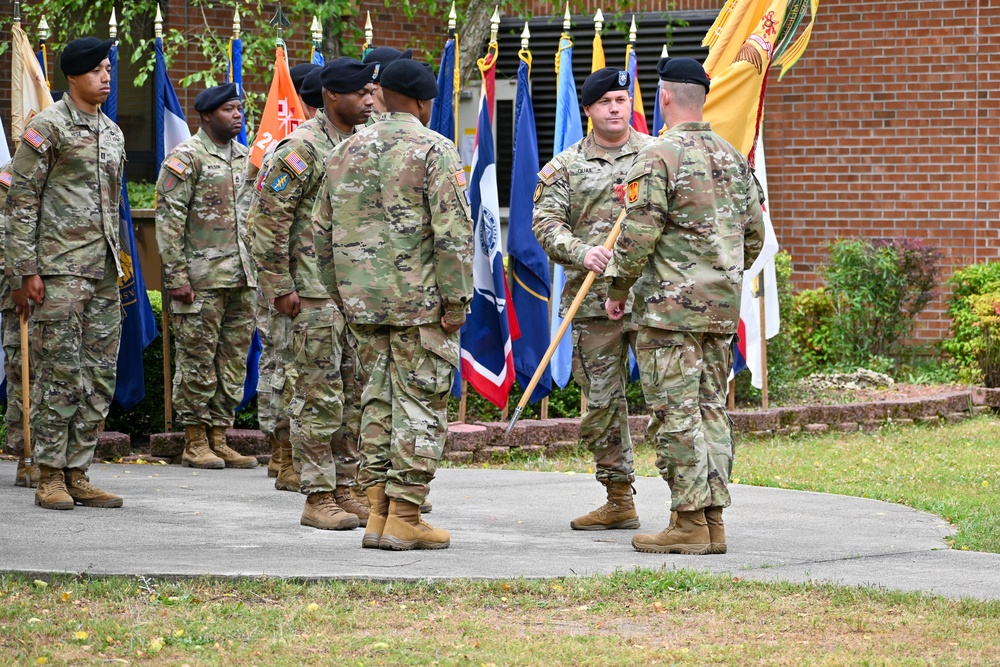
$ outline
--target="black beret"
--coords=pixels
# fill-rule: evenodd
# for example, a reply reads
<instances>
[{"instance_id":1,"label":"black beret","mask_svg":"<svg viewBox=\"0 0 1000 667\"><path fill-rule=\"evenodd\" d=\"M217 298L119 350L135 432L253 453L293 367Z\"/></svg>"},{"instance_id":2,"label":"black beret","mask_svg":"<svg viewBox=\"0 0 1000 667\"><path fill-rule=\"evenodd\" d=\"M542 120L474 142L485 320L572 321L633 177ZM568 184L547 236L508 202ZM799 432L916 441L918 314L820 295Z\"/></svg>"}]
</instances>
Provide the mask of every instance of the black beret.
<instances>
[{"instance_id":1,"label":"black beret","mask_svg":"<svg viewBox=\"0 0 1000 667\"><path fill-rule=\"evenodd\" d=\"M302 86L308 74L317 69L321 69L321 66L313 63L301 63L290 68L290 73L294 88L301 96L302 92Z\"/></svg>"},{"instance_id":2,"label":"black beret","mask_svg":"<svg viewBox=\"0 0 1000 667\"><path fill-rule=\"evenodd\" d=\"M94 37L84 37L69 42L64 49L60 58L60 68L65 75L70 76L83 74L92 70L107 58L111 49L114 44L114 40L102 41Z\"/></svg>"},{"instance_id":3,"label":"black beret","mask_svg":"<svg viewBox=\"0 0 1000 667\"><path fill-rule=\"evenodd\" d=\"M341 57L327 63L323 68L321 76L322 87L332 92L343 93L358 91L375 80L375 73L378 67L377 63L366 64L353 58Z\"/></svg>"},{"instance_id":4,"label":"black beret","mask_svg":"<svg viewBox=\"0 0 1000 667\"><path fill-rule=\"evenodd\" d=\"M586 79L582 87L581 102L582 106L590 106L608 92L629 89L630 77L627 71L610 67L606 67L590 74Z\"/></svg>"},{"instance_id":5,"label":"black beret","mask_svg":"<svg viewBox=\"0 0 1000 667\"><path fill-rule=\"evenodd\" d=\"M314 70L309 72L302 83L299 92L303 102L310 107L321 108L324 106L323 101L322 89L323 89L321 78L322 67L317 66Z\"/></svg>"},{"instance_id":6,"label":"black beret","mask_svg":"<svg viewBox=\"0 0 1000 667\"><path fill-rule=\"evenodd\" d=\"M412 59L412 49L408 49L402 52L392 47L378 47L369 51L363 58L363 63L376 63L381 66L376 68L375 79L375 83L380 83L381 71L392 62L398 59Z\"/></svg>"},{"instance_id":7,"label":"black beret","mask_svg":"<svg viewBox=\"0 0 1000 667\"><path fill-rule=\"evenodd\" d=\"M707 94L710 88L710 81L702 65L697 61L691 58L676 58L666 57L659 60L657 66L657 71L661 80L665 81L703 85Z\"/></svg>"},{"instance_id":8,"label":"black beret","mask_svg":"<svg viewBox=\"0 0 1000 667\"><path fill-rule=\"evenodd\" d=\"M430 64L401 58L386 66L381 78L381 86L417 100L430 100L436 98L438 94L437 79Z\"/></svg>"},{"instance_id":9,"label":"black beret","mask_svg":"<svg viewBox=\"0 0 1000 667\"><path fill-rule=\"evenodd\" d=\"M194 101L194 108L197 113L210 113L228 101L240 99L237 85L234 83L230 83L206 89L197 95Z\"/></svg>"}]
</instances>

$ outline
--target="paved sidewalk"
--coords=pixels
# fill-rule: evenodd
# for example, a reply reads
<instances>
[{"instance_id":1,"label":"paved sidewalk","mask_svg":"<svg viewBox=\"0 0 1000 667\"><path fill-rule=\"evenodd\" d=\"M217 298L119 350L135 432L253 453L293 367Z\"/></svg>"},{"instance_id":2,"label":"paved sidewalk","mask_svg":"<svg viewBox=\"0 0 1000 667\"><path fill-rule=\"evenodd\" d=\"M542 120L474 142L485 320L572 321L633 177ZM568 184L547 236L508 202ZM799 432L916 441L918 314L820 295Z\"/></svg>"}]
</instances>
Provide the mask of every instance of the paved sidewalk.
<instances>
[{"instance_id":1,"label":"paved sidewalk","mask_svg":"<svg viewBox=\"0 0 1000 667\"><path fill-rule=\"evenodd\" d=\"M826 582L928 592L956 598L1000 599L1000 555L949 550L944 540L953 530L940 518L893 504L843 496L734 485L734 506L725 512L729 554L697 557L636 553L629 544L633 531L570 531L569 520L603 502L603 489L589 475L488 470L441 470L433 486L431 524L451 531L452 548L441 551L390 552L360 548L362 530L329 533L299 526L303 498L297 494L275 491L263 468L248 470L197 471L177 466L96 464L90 476L97 485L125 496L123 509L76 508L72 511L49 511L33 506L33 491L13 486L14 462L0 462L0 571L168 576L196 575L395 579L553 577L606 573L638 567L701 570L749 579ZM657 478L640 478L635 484L642 532L655 532L667 525L667 485Z\"/></svg>"}]
</instances>

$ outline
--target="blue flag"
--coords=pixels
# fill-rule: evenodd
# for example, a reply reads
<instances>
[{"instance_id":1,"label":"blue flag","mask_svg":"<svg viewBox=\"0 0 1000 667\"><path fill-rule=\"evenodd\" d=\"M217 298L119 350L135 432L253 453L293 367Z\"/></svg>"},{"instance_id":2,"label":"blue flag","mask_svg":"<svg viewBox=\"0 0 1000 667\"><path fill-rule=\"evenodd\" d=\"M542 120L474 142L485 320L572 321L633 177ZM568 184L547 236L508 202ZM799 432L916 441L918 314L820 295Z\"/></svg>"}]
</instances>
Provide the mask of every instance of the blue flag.
<instances>
[{"instance_id":1,"label":"blue flag","mask_svg":"<svg viewBox=\"0 0 1000 667\"><path fill-rule=\"evenodd\" d=\"M155 317L148 298L137 252L125 176L123 172L119 213L122 232L120 258L124 276L119 278L120 296L123 316L114 399L123 410L129 410L141 401L145 396L143 358L143 351L159 334ZM118 83L118 49L115 45L108 54L111 65L110 94L101 109L113 121L117 121Z\"/></svg>"},{"instance_id":2,"label":"blue flag","mask_svg":"<svg viewBox=\"0 0 1000 667\"><path fill-rule=\"evenodd\" d=\"M575 81L572 70L572 41L565 35L560 39L557 90L555 135L553 155L557 155L567 148L583 138L583 132ZM572 328L570 325L552 356L551 367L552 377L560 387L565 387L571 378L572 360ZM554 270L552 285L552 302L551 335L553 338L563 322L558 313L562 294L565 284L565 276L563 267L557 263Z\"/></svg>"},{"instance_id":3,"label":"blue flag","mask_svg":"<svg viewBox=\"0 0 1000 667\"><path fill-rule=\"evenodd\" d=\"M241 103L244 95L243 87L242 68L242 40L238 38L231 38L230 47L229 69L228 74L228 81L237 85ZM240 133L236 139L242 145L247 146L248 142L246 128L246 117L244 113L242 117L242 125Z\"/></svg>"},{"instance_id":4,"label":"blue flag","mask_svg":"<svg viewBox=\"0 0 1000 667\"><path fill-rule=\"evenodd\" d=\"M321 66L321 67L325 65L325 59L319 46L317 42L314 42L313 45L311 61L313 64Z\"/></svg>"},{"instance_id":5,"label":"blue flag","mask_svg":"<svg viewBox=\"0 0 1000 667\"><path fill-rule=\"evenodd\" d=\"M429 128L455 142L455 111L453 107L454 86L455 50L455 39L449 39L446 43L442 57L438 77L438 96L433 100L431 117Z\"/></svg>"},{"instance_id":6,"label":"blue flag","mask_svg":"<svg viewBox=\"0 0 1000 667\"><path fill-rule=\"evenodd\" d=\"M155 154L157 174L166 155L177 145L191 136L184 114L169 78L167 74L161 38L155 38L155 132Z\"/></svg>"},{"instance_id":7,"label":"blue flag","mask_svg":"<svg viewBox=\"0 0 1000 667\"><path fill-rule=\"evenodd\" d=\"M656 93L654 108L653 124L652 131L652 136L657 137L664 126L664 122L660 107L660 98L661 84L658 82Z\"/></svg>"},{"instance_id":8,"label":"blue flag","mask_svg":"<svg viewBox=\"0 0 1000 667\"><path fill-rule=\"evenodd\" d=\"M549 264L546 254L532 231L533 194L538 184L538 153L536 129L530 90L528 64L522 60L519 66L515 109L513 155L507 246L509 266L513 277L511 294L521 331L521 337L513 342L514 363L518 382L526 389L551 341L548 328L550 287ZM546 368L529 399L534 404L552 392L551 368Z\"/></svg>"}]
</instances>

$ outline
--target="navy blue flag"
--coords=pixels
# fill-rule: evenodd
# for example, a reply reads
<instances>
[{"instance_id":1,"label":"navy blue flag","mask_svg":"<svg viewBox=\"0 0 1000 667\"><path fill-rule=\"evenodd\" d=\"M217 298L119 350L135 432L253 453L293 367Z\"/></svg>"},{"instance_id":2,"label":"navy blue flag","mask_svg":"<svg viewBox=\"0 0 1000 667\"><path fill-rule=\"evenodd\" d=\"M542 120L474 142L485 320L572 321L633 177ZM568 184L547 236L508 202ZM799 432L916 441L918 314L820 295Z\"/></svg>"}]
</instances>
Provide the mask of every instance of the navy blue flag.
<instances>
[{"instance_id":1,"label":"navy blue flag","mask_svg":"<svg viewBox=\"0 0 1000 667\"><path fill-rule=\"evenodd\" d=\"M455 112L453 100L454 95L455 39L449 39L445 46L438 75L438 85L439 93L433 101L431 118L429 128L455 142Z\"/></svg>"},{"instance_id":2,"label":"navy blue flag","mask_svg":"<svg viewBox=\"0 0 1000 667\"><path fill-rule=\"evenodd\" d=\"M231 83L236 83L241 101L243 100L244 93L243 88L242 65L242 40L238 38L231 38L230 46L228 80ZM246 126L246 117L244 113L242 120L242 125L240 133L236 139L240 143L245 146L248 145Z\"/></svg>"},{"instance_id":3,"label":"navy blue flag","mask_svg":"<svg viewBox=\"0 0 1000 667\"><path fill-rule=\"evenodd\" d=\"M511 296L521 329L521 337L513 342L514 364L518 382L524 389L528 386L550 343L549 322L550 279L548 258L532 230L533 194L538 184L539 159L536 129L530 90L529 65L522 59L519 65L515 109L513 155L507 246L509 266L513 277ZM529 398L532 404L552 393L551 369L547 367Z\"/></svg>"},{"instance_id":4,"label":"navy blue flag","mask_svg":"<svg viewBox=\"0 0 1000 667\"><path fill-rule=\"evenodd\" d=\"M122 409L128 410L140 402L145 396L143 358L143 351L159 334L155 317L148 298L137 252L125 177L123 172L119 213L122 233L120 262L125 275L118 279L123 316L114 399ZM113 122L117 119L118 85L118 49L115 45L109 54L111 66L110 94L101 109Z\"/></svg>"}]
</instances>

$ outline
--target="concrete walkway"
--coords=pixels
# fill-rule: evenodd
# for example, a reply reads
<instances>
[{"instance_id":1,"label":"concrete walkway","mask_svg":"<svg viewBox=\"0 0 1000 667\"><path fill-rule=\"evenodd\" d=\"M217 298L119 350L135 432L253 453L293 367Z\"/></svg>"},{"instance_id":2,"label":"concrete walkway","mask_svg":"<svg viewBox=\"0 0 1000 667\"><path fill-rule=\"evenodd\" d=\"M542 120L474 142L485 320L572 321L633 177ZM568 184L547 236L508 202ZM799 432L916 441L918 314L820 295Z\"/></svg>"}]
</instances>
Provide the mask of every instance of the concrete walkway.
<instances>
[{"instance_id":1,"label":"concrete walkway","mask_svg":"<svg viewBox=\"0 0 1000 667\"><path fill-rule=\"evenodd\" d=\"M734 506L726 511L729 554L712 556L638 554L630 546L631 531L582 532L569 530L569 520L603 502L602 489L589 475L488 470L441 470L433 487L431 523L451 531L452 548L433 552L391 552L360 548L362 530L329 533L299 526L303 500L298 494L275 491L263 468L248 470L196 471L178 466L97 464L90 470L93 482L126 498L123 509L76 508L71 511L49 511L33 506L33 491L13 486L14 462L0 462L0 571L165 577L194 575L396 579L554 577L607 573L639 567L701 570L748 579L826 582L928 592L956 598L1000 599L1000 555L949 550L944 539L954 531L940 518L893 504L843 496L734 485ZM635 484L642 531L655 532L667 525L667 484L656 478L640 478Z\"/></svg>"}]
</instances>

